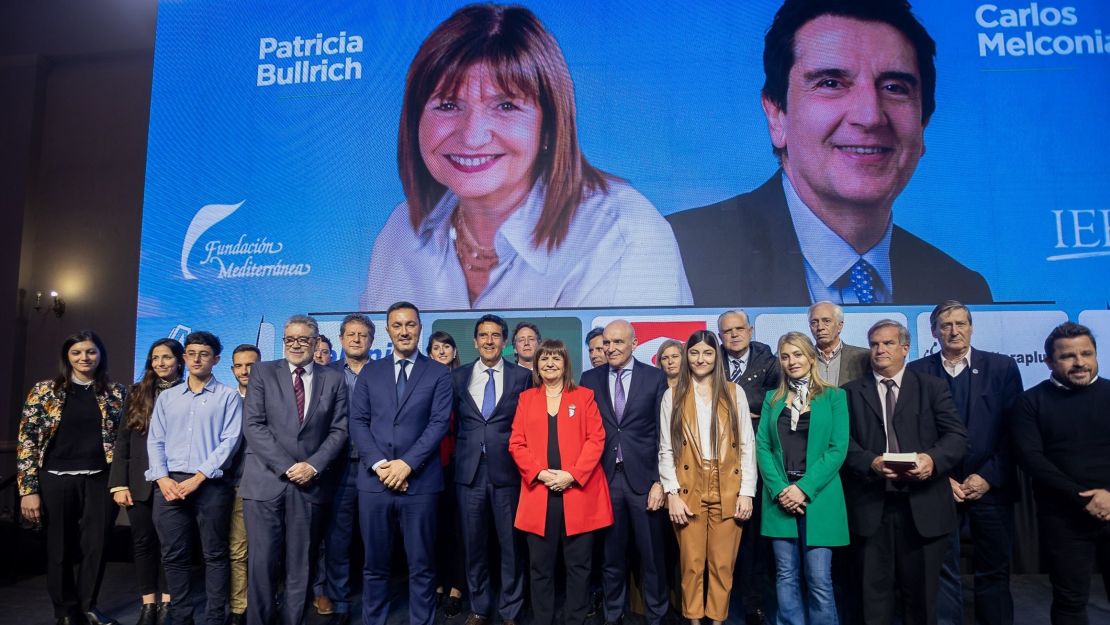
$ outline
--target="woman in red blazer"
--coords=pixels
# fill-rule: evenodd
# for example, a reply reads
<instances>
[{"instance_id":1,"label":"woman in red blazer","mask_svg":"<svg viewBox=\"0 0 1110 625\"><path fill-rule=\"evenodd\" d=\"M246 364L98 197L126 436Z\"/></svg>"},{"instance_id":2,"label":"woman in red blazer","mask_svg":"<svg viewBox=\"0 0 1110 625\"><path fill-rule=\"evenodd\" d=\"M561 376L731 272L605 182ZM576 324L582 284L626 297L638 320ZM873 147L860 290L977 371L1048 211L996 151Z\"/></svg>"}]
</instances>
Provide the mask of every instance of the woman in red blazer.
<instances>
[{"instance_id":1,"label":"woman in red blazer","mask_svg":"<svg viewBox=\"0 0 1110 625\"><path fill-rule=\"evenodd\" d=\"M611 525L613 517L607 483L599 462L605 443L605 431L591 390L574 385L567 349L561 340L542 341L534 360L534 387L521 393L509 443L509 450L522 474L522 487L514 526L528 534L532 603L535 625L551 625L554 617L554 575L558 550L561 543L566 572L565 625L580 625L584 622L590 594L588 586L595 530Z\"/></svg>"}]
</instances>

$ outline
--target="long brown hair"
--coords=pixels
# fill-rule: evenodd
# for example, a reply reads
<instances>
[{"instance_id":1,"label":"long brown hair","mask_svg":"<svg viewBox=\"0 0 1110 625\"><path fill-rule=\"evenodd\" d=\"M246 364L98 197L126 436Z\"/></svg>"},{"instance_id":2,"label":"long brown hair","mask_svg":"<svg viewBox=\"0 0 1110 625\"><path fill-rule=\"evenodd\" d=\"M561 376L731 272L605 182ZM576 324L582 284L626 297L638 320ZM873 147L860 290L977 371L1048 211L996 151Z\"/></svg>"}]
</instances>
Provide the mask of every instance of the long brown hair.
<instances>
[{"instance_id":1,"label":"long brown hair","mask_svg":"<svg viewBox=\"0 0 1110 625\"><path fill-rule=\"evenodd\" d=\"M574 88L568 66L556 40L530 10L523 7L476 4L462 7L434 29L423 42L408 70L399 126L398 147L398 169L408 205L411 224L415 230L448 189L433 178L420 154L419 122L427 101L436 95L457 94L470 68L487 65L495 83L505 93L534 100L542 110L541 149L532 170L532 183L541 179L546 193L542 213L533 233L533 245L551 250L562 243L582 198L595 191L608 191L607 175L590 165L581 151L577 136Z\"/></svg>"},{"instance_id":2,"label":"long brown hair","mask_svg":"<svg viewBox=\"0 0 1110 625\"><path fill-rule=\"evenodd\" d=\"M152 368L153 351L160 346L164 346L168 348L177 360L177 371L176 380L180 380L183 376L184 366L184 349L179 341L169 338L163 338L154 342L149 349L142 376L139 381L130 388L127 397L127 405L124 417L126 426L129 430L145 432L148 428L156 397L160 392L158 385L158 377Z\"/></svg>"},{"instance_id":3,"label":"long brown hair","mask_svg":"<svg viewBox=\"0 0 1110 625\"><path fill-rule=\"evenodd\" d=\"M710 375L714 415L720 416L717 412L721 402L725 404L727 413L729 444L736 443L736 438L739 427L739 420L734 396L728 387L732 384L726 376L724 364L726 358L715 334L707 330L698 330L689 337L685 345L681 369L672 397L671 424L671 441L683 440L683 410L687 394L694 392L692 375L690 371L688 351L699 343L704 343L715 350L717 355L713 372ZM717 427L711 427L710 431L715 450L717 445Z\"/></svg>"},{"instance_id":4,"label":"long brown hair","mask_svg":"<svg viewBox=\"0 0 1110 625\"><path fill-rule=\"evenodd\" d=\"M811 400L832 386L822 378L819 372L816 348L808 336L800 332L792 331L781 336L778 342L776 352L781 356L784 346L788 345L799 348L810 361L810 369L807 375L810 381L809 385L810 391L809 399ZM784 366L782 368L779 384L771 398L772 404L789 396L789 377Z\"/></svg>"}]
</instances>

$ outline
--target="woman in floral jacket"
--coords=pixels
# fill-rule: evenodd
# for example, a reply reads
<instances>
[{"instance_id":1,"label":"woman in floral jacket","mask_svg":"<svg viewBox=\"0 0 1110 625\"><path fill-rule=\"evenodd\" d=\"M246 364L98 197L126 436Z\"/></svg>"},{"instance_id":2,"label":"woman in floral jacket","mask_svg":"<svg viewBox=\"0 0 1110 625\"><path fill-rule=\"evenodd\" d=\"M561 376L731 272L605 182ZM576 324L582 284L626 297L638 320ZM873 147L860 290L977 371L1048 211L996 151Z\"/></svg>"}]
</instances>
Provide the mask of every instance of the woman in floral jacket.
<instances>
[{"instance_id":1,"label":"woman in floral jacket","mask_svg":"<svg viewBox=\"0 0 1110 625\"><path fill-rule=\"evenodd\" d=\"M60 373L56 378L34 384L23 407L18 436L17 477L23 517L45 529L47 542L47 583L58 624L88 622L93 625L114 622L96 609L97 594L104 568L104 546L117 509L112 503L108 487L109 470L124 400L124 386L109 381L107 355L101 339L92 331L82 331L67 338L62 345ZM80 563L76 561L75 545L79 545ZM77 576L73 580L73 565L78 563Z\"/></svg>"}]
</instances>

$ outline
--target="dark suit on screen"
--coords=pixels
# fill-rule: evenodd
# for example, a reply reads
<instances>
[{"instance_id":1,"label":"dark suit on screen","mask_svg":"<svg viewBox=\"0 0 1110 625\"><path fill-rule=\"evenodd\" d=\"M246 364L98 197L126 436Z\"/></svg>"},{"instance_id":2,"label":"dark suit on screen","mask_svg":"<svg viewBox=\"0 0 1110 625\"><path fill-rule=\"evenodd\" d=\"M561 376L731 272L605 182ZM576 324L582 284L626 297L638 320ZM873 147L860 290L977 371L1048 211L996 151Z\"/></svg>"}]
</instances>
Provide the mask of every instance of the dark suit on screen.
<instances>
[{"instance_id":1,"label":"dark suit on screen","mask_svg":"<svg viewBox=\"0 0 1110 625\"><path fill-rule=\"evenodd\" d=\"M767 182L752 192L733 197L713 205L677 212L667 216L679 245L695 305L701 307L749 307L804 306L812 303L806 279L804 259L783 190L781 169ZM993 301L989 287L983 277L928 243L895 225L893 229L890 248L893 305L932 303L952 299L968 303L989 303Z\"/></svg>"},{"instance_id":2,"label":"dark suit on screen","mask_svg":"<svg viewBox=\"0 0 1110 625\"><path fill-rule=\"evenodd\" d=\"M863 623L889 625L893 614L896 582L901 589L906 625L937 623L935 602L941 563L947 544L947 535L956 528L957 519L948 476L967 453L967 434L945 382L934 377L905 369L893 416L893 424L901 451L929 454L935 464L929 480L890 482L871 470L871 462L887 450L883 408L879 398L880 386L871 372L843 387L847 394L850 420L850 441L842 475L853 543L859 543L862 563Z\"/></svg>"},{"instance_id":3,"label":"dark suit on screen","mask_svg":"<svg viewBox=\"0 0 1110 625\"><path fill-rule=\"evenodd\" d=\"M307 391L303 424L298 423L298 410L288 361L283 359L254 364L244 404L244 433L247 443L239 492L243 500L248 543L248 622L252 625L268 625L277 622L287 625L304 623L322 528L324 507L330 499L329 481L319 474L304 486L299 486L286 479L285 472L297 462L306 462L319 472L324 472L346 448L348 407L347 388L342 374L325 366L312 365L312 385ZM278 621L274 609L279 583L278 574L284 570L284 604Z\"/></svg>"},{"instance_id":4,"label":"dark suit on screen","mask_svg":"<svg viewBox=\"0 0 1110 625\"><path fill-rule=\"evenodd\" d=\"M523 605L524 549L522 541L513 528L520 492L520 474L508 450L508 441L520 393L532 385L531 371L501 359L502 385L500 397L488 419L483 417L480 406L468 390L479 360L453 370L453 403L457 429L455 453L455 479L465 551L467 581L473 613L490 619L494 606L489 571L489 536L492 528L499 546L501 591L495 608L501 620L517 621Z\"/></svg>"},{"instance_id":5,"label":"dark suit on screen","mask_svg":"<svg viewBox=\"0 0 1110 625\"><path fill-rule=\"evenodd\" d=\"M605 429L605 443L601 464L608 482L614 520L603 536L603 577L605 622L616 622L624 615L627 595L629 555L629 539L633 540L642 569L643 592L648 624L657 625L665 617L668 606L665 566L663 560L664 537L663 512L646 510L648 492L659 479L658 467L659 417L660 402L668 387L665 374L659 369L633 359L628 363L632 370L623 415L618 423L610 387L611 367L607 363L582 373L580 385L593 391ZM622 462L617 462L619 445Z\"/></svg>"},{"instance_id":6,"label":"dark suit on screen","mask_svg":"<svg viewBox=\"0 0 1110 625\"><path fill-rule=\"evenodd\" d=\"M976 622L986 625L1013 623L1013 604L1009 586L1009 579L1013 529L1013 501L1018 492L1005 412L1023 389L1019 370L1015 360L1005 355L972 349L969 355L969 366L954 380L944 369L941 352L911 362L906 368L937 377L948 383L969 436L969 452L955 468L950 476L960 483L971 474L977 474L988 482L991 488L981 499L956 504L960 519L970 523L974 548L973 559ZM960 563L960 527L952 535L950 548L942 574L938 611L943 622L959 622L962 618L963 604Z\"/></svg>"},{"instance_id":7,"label":"dark suit on screen","mask_svg":"<svg viewBox=\"0 0 1110 625\"><path fill-rule=\"evenodd\" d=\"M370 362L360 372L352 398L350 434L359 454L361 466L358 477L360 524L365 550L362 617L364 625L385 625L389 607L389 582L392 547L397 540L403 538L409 573L410 620L413 625L432 625L435 609L434 547L438 496L444 486L439 451L441 442L448 429L451 407L452 384L449 368L418 353L411 356L403 395L398 399L396 353L389 357ZM400 492L388 489L374 471L373 467L383 461L398 459L411 467L407 490Z\"/></svg>"}]
</instances>

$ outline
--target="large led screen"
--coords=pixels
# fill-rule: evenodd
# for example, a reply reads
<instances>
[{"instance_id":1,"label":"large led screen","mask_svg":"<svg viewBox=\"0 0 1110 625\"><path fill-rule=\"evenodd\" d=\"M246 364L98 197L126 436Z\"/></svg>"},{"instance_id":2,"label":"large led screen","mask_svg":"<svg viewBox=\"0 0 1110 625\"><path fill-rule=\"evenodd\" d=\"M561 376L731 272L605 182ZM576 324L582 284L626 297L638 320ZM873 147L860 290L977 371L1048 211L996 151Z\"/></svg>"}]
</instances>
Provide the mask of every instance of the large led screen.
<instances>
[{"instance_id":1,"label":"large led screen","mask_svg":"<svg viewBox=\"0 0 1110 625\"><path fill-rule=\"evenodd\" d=\"M378 313L396 300L410 300L426 311L424 330L498 310L511 317L576 319L566 337L578 343L591 326L619 315L644 323L709 324L725 308L748 308L761 339L771 342L813 300L843 301L859 332L876 315L902 318L915 333L914 355L936 348L918 317L944 298L958 298L989 314L991 348L1030 359L1028 381L1045 375L1038 343L1053 323L1087 314L1101 324L1110 298L1110 133L1105 104L1110 93L1110 9L1100 0L981 2L918 0L913 9L923 29L846 16L823 16L777 38L766 36L781 2L527 1L526 10L478 8L459 2L281 1L208 2L184 0L159 4L142 237L137 367L153 339L209 329L229 344L258 342L266 357L277 357L282 319L307 310L333 322L351 310ZM929 41L935 41L935 81L927 70ZM379 331L376 353L388 353L388 339Z\"/></svg>"}]
</instances>

